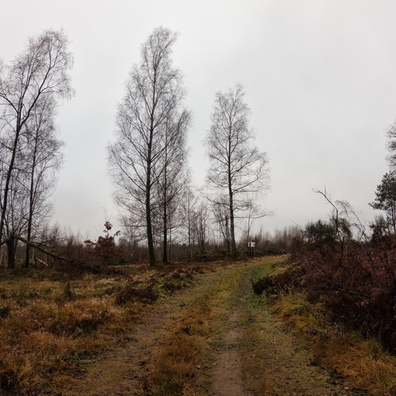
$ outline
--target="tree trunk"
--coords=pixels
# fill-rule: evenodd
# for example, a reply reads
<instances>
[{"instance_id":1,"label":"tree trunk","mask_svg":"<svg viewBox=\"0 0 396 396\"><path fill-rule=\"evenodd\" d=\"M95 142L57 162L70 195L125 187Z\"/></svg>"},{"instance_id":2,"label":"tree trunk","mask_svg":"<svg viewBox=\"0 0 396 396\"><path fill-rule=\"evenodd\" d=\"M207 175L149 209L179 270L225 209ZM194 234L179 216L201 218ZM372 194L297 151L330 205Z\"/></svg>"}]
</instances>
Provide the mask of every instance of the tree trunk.
<instances>
[{"instance_id":1,"label":"tree trunk","mask_svg":"<svg viewBox=\"0 0 396 396\"><path fill-rule=\"evenodd\" d=\"M165 157L164 178L164 184L163 189L164 187L163 196L163 204L162 202L163 208L163 256L162 260L163 264L167 264L168 262L168 241L167 237L168 215L167 209L168 205L167 192L168 185L167 184L167 154L165 151Z\"/></svg>"},{"instance_id":2,"label":"tree trunk","mask_svg":"<svg viewBox=\"0 0 396 396\"><path fill-rule=\"evenodd\" d=\"M205 243L203 239L202 239L199 244L200 248L200 254L203 255L205 254Z\"/></svg>"},{"instance_id":3,"label":"tree trunk","mask_svg":"<svg viewBox=\"0 0 396 396\"><path fill-rule=\"evenodd\" d=\"M235 238L235 229L234 216L233 193L232 188L231 173L229 169L229 181L228 185L229 195L229 201L230 223L230 232L231 242L230 240L231 246L231 256L235 259L237 258L237 254Z\"/></svg>"},{"instance_id":4,"label":"tree trunk","mask_svg":"<svg viewBox=\"0 0 396 396\"><path fill-rule=\"evenodd\" d=\"M149 135L148 149L146 175L146 212L147 234L148 245L149 257L149 262L150 266L156 266L156 261L154 245L152 224L151 201L151 196L152 182L151 178L152 174L152 147L154 127L153 124L154 122L152 114L151 118L150 137Z\"/></svg>"},{"instance_id":5,"label":"tree trunk","mask_svg":"<svg viewBox=\"0 0 396 396\"><path fill-rule=\"evenodd\" d=\"M190 212L188 215L188 228L187 232L188 238L188 258L191 259L192 259L193 255L192 251L191 234L191 227Z\"/></svg>"},{"instance_id":6,"label":"tree trunk","mask_svg":"<svg viewBox=\"0 0 396 396\"><path fill-rule=\"evenodd\" d=\"M147 232L148 248L149 254L149 263L152 267L156 265L156 261L154 245L152 228L151 215L151 208L149 194L147 194L149 198L146 198L146 210Z\"/></svg>"},{"instance_id":7,"label":"tree trunk","mask_svg":"<svg viewBox=\"0 0 396 396\"><path fill-rule=\"evenodd\" d=\"M30 241L31 239L33 221L34 201L34 186L36 166L37 165L36 161L37 157L37 133L34 140L34 147L32 159L31 170L30 180L29 201L29 210L27 228L27 240ZM26 268L29 267L30 261L30 246L31 245L27 244L25 254L25 261L24 265Z\"/></svg>"},{"instance_id":8,"label":"tree trunk","mask_svg":"<svg viewBox=\"0 0 396 396\"><path fill-rule=\"evenodd\" d=\"M225 228L224 233L225 231L225 240L227 249L227 253L229 254L231 253L230 232L229 220L228 215L226 215L225 220Z\"/></svg>"},{"instance_id":9,"label":"tree trunk","mask_svg":"<svg viewBox=\"0 0 396 396\"><path fill-rule=\"evenodd\" d=\"M237 257L237 252L235 238L235 234L234 215L234 211L232 205L230 205L230 230L231 242L230 240L231 246L231 254L234 259L238 258Z\"/></svg>"},{"instance_id":10,"label":"tree trunk","mask_svg":"<svg viewBox=\"0 0 396 396\"><path fill-rule=\"evenodd\" d=\"M25 256L24 267L27 268L30 266L30 246L28 245L26 245ZM27 236L28 240L30 240L30 235Z\"/></svg>"},{"instance_id":11,"label":"tree trunk","mask_svg":"<svg viewBox=\"0 0 396 396\"><path fill-rule=\"evenodd\" d=\"M15 269L15 256L16 246L17 242L13 236L12 236L6 241L7 253L7 268L11 269Z\"/></svg>"},{"instance_id":12,"label":"tree trunk","mask_svg":"<svg viewBox=\"0 0 396 396\"><path fill-rule=\"evenodd\" d=\"M150 175L148 170L147 180L146 199L146 212L147 234L148 247L149 257L149 262L150 266L154 266L156 265L156 261L154 245L153 236L152 224L151 213L151 180Z\"/></svg>"},{"instance_id":13,"label":"tree trunk","mask_svg":"<svg viewBox=\"0 0 396 396\"><path fill-rule=\"evenodd\" d=\"M33 177L32 175L31 186L31 187L29 199L29 214L27 228L27 240L30 241L31 239L32 230L33 218ZM28 268L30 264L30 245L26 243L25 259L24 264L25 268Z\"/></svg>"},{"instance_id":14,"label":"tree trunk","mask_svg":"<svg viewBox=\"0 0 396 396\"><path fill-rule=\"evenodd\" d=\"M163 256L162 260L163 264L167 264L168 262L168 249L167 230L167 216L166 203L164 206L164 214L163 233Z\"/></svg>"},{"instance_id":15,"label":"tree trunk","mask_svg":"<svg viewBox=\"0 0 396 396\"><path fill-rule=\"evenodd\" d=\"M20 236L15 236L14 238L18 240L27 245L29 245L33 248L47 255L48 256L57 260L69 262L72 262L72 260L61 256L59 256L45 249L39 245L31 242L24 238Z\"/></svg>"},{"instance_id":16,"label":"tree trunk","mask_svg":"<svg viewBox=\"0 0 396 396\"><path fill-rule=\"evenodd\" d=\"M0 224L0 243L2 243L4 231L5 219L7 210L8 202L8 195L10 187L12 173L14 169L14 165L19 142L19 138L21 129L20 113L18 113L17 117L16 132L13 145L11 158L7 173L5 185L3 193L3 199L1 215Z\"/></svg>"}]
</instances>

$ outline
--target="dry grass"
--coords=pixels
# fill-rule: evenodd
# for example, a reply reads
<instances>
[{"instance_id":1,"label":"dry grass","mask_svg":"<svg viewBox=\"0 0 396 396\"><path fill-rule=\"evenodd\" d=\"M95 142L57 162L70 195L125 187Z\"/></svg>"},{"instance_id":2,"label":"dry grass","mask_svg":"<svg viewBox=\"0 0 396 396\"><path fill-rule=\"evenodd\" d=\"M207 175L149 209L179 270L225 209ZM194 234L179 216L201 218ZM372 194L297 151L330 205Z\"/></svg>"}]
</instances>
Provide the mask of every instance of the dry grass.
<instances>
[{"instance_id":1,"label":"dry grass","mask_svg":"<svg viewBox=\"0 0 396 396\"><path fill-rule=\"evenodd\" d=\"M28 278L1 283L2 296L0 304L9 308L9 313L1 319L0 340L2 347L0 358L0 372L12 370L15 376L17 388L19 392L37 391L48 384L52 376L61 373L74 374L78 368L78 361L99 352L105 348L109 340L121 335L123 331L128 325L127 316L124 311L115 305L113 296L100 293L100 289L94 289L92 279L83 279L71 282L71 286L65 286L64 282L42 281L37 281Z\"/></svg>"},{"instance_id":2,"label":"dry grass","mask_svg":"<svg viewBox=\"0 0 396 396\"><path fill-rule=\"evenodd\" d=\"M216 358L216 349L222 345L230 313L240 301L241 281L245 279L244 274L250 269L258 266L268 268L270 263L279 260L272 258L242 263L223 263L222 269L227 269L207 278L208 282L196 291L188 308L184 313L178 324L172 331L164 346L158 356L151 374L147 379L146 385L148 394L155 395L176 395L201 396L210 394L213 372L213 364Z\"/></svg>"},{"instance_id":3,"label":"dry grass","mask_svg":"<svg viewBox=\"0 0 396 396\"><path fill-rule=\"evenodd\" d=\"M198 371L203 370L208 367L208 355L209 349L206 340L208 333L208 321L211 311L204 298L200 298L186 312L178 325L167 340L158 357L154 369L149 378L149 382L150 394L157 395L205 395L200 391L206 388L207 384L204 377L197 375Z\"/></svg>"},{"instance_id":4,"label":"dry grass","mask_svg":"<svg viewBox=\"0 0 396 396\"><path fill-rule=\"evenodd\" d=\"M11 272L3 271L0 275L0 362L0 389L7 390L14 394L41 394L45 391L54 391L80 374L82 364L101 352L125 341L125 334L132 329L137 320L147 314L156 298L189 286L193 280L195 273L203 269L188 267L184 268L154 269L142 265L117 267L109 274L84 274L71 278L63 272L52 270L35 270Z\"/></svg>"},{"instance_id":5,"label":"dry grass","mask_svg":"<svg viewBox=\"0 0 396 396\"><path fill-rule=\"evenodd\" d=\"M273 312L295 332L301 337L309 340L314 357L317 363L327 368L334 370L349 381L356 387L366 391L373 395L396 395L396 358L387 353L379 342L374 339L366 340L356 332L352 332L327 321L323 307L319 304L312 304L307 302L303 294L297 293L288 293L280 296L273 306Z\"/></svg>"},{"instance_id":6,"label":"dry grass","mask_svg":"<svg viewBox=\"0 0 396 396\"><path fill-rule=\"evenodd\" d=\"M336 318L334 312L328 312L328 307L322 299L312 298L312 291L309 289L315 281L315 273L308 271L310 278L303 283L308 290L306 293L299 292L292 287L284 287L277 290L268 289L265 300L272 304L272 312L297 334L300 338L307 341L314 356L314 363L332 370L348 380L352 385L373 395L396 395L396 358L388 353L377 338L368 339L363 337L358 331L352 331L347 326L329 318ZM289 271L289 285L293 283L297 275ZM279 272L281 280L285 266ZM294 264L290 269L296 269ZM279 286L280 280L275 283Z\"/></svg>"},{"instance_id":7,"label":"dry grass","mask_svg":"<svg viewBox=\"0 0 396 396\"><path fill-rule=\"evenodd\" d=\"M203 284L195 293L188 308L180 319L177 325L172 331L158 355L151 373L147 380L148 394L160 396L185 395L194 396L207 395L210 388L211 364L213 360L213 353L210 342L212 335L219 336L218 327L215 323L221 316L226 314L226 306L228 307L230 293L234 291L233 287L237 279L233 271L222 271L209 278L209 283ZM231 269L236 264L229 263L221 267Z\"/></svg>"}]
</instances>

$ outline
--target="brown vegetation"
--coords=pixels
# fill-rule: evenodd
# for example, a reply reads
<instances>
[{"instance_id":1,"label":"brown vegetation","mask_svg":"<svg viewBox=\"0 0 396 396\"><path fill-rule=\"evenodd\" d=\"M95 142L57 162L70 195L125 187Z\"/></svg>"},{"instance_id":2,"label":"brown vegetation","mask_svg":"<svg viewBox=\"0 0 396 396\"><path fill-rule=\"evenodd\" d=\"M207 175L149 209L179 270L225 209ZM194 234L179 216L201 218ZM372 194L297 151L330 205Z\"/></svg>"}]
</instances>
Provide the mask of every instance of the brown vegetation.
<instances>
[{"instance_id":1,"label":"brown vegetation","mask_svg":"<svg viewBox=\"0 0 396 396\"><path fill-rule=\"evenodd\" d=\"M12 271L2 271L0 285L0 306L4 308L0 323L0 343L5 346L0 355L1 392L6 395L67 394L115 395L119 391L139 395L205 395L216 391L215 383L227 389L231 369L233 378L240 378L240 389L255 394L291 394L309 389L310 394L351 394L342 381L330 382L329 375L317 365L336 366L338 372L363 389L365 383L356 381L354 375L359 379L371 378L358 368L370 369L379 379L369 390L392 389L393 380L387 365L396 367L391 359L373 343L367 343L367 349L358 349L354 339L339 329L337 338L330 342L331 351L338 351L341 363L323 346L333 333L332 326L323 319L323 304L310 304L288 294L273 307L277 315L311 340L316 349L312 358L302 341L286 332L283 324L268 311L266 301L260 296L254 295L249 287L251 278L255 280L272 273L284 268L282 263L283 257L239 262L221 262L196 265L182 264L153 268L146 265L114 266L107 274L83 272L70 278L68 274L55 269ZM222 362L228 362L232 359L243 363L223 369ZM382 388L374 388L382 381Z\"/></svg>"},{"instance_id":2,"label":"brown vegetation","mask_svg":"<svg viewBox=\"0 0 396 396\"><path fill-rule=\"evenodd\" d=\"M332 240L305 241L297 239L287 268L275 275L261 279L253 285L256 293L266 292L266 296L274 303L273 310L295 330L311 340L312 349L316 357L316 362L332 368L342 375L350 379L361 388L375 395L396 394L396 359L388 354L386 350L394 355L396 351L396 239L391 236L382 236L364 244L346 240L339 242Z\"/></svg>"},{"instance_id":3,"label":"brown vegetation","mask_svg":"<svg viewBox=\"0 0 396 396\"><path fill-rule=\"evenodd\" d=\"M292 256L290 269L278 277L276 282L283 287L292 286L302 288L306 291L308 300L312 302L322 302L330 313L333 320L343 323L353 329L359 329L367 336L379 337L385 345L392 353L396 353L396 307L395 303L396 289L396 239L392 237L387 237L378 241L363 245L353 242L339 244L335 243L306 244L298 243Z\"/></svg>"},{"instance_id":4,"label":"brown vegetation","mask_svg":"<svg viewBox=\"0 0 396 396\"><path fill-rule=\"evenodd\" d=\"M43 394L43 389L50 391L53 387L62 386L70 381L82 371L82 363L116 344L123 343L127 333L142 316L150 309L150 305L161 295L168 295L179 289L185 288L193 281L195 273L204 271L202 266L176 268L171 266L154 270L144 265L111 267L111 271L105 271L94 273L85 272L69 274L58 269L33 269L12 271L2 270L0 285L0 343L2 347L0 358L0 390L7 391L13 394Z\"/></svg>"}]
</instances>

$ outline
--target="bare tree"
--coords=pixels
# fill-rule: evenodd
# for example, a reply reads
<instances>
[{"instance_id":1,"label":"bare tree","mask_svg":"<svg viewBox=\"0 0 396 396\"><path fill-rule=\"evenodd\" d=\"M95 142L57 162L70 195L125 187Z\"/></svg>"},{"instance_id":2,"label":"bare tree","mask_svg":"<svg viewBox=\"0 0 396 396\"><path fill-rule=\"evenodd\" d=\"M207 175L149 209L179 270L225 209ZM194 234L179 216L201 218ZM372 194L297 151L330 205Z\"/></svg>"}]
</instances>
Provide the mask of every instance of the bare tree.
<instances>
[{"instance_id":1,"label":"bare tree","mask_svg":"<svg viewBox=\"0 0 396 396\"><path fill-rule=\"evenodd\" d=\"M188 256L191 259L193 255L193 245L195 244L196 238L195 227L196 207L198 204L197 199L192 190L191 187L187 186L180 207L180 217L182 224L182 229L184 232L184 236L187 241Z\"/></svg>"},{"instance_id":2,"label":"bare tree","mask_svg":"<svg viewBox=\"0 0 396 396\"><path fill-rule=\"evenodd\" d=\"M199 251L201 255L205 254L205 247L207 243L208 238L209 220L209 212L207 206L204 202L200 202L198 206L194 217L195 229Z\"/></svg>"},{"instance_id":3,"label":"bare tree","mask_svg":"<svg viewBox=\"0 0 396 396\"><path fill-rule=\"evenodd\" d=\"M230 231L230 244L232 257L236 257L235 226L236 215L248 211L252 197L267 187L268 175L267 161L265 153L260 152L254 145L254 136L252 131L249 127L249 119L250 111L244 100L244 92L241 85L237 85L234 90L230 89L227 93L218 92L216 96L211 128L208 134L206 141L210 162L210 166L207 178L207 184L227 197L226 206L229 213Z\"/></svg>"},{"instance_id":4,"label":"bare tree","mask_svg":"<svg viewBox=\"0 0 396 396\"><path fill-rule=\"evenodd\" d=\"M370 240L366 232L366 228L360 219L357 212L349 202L345 200L336 201L336 203L341 209L340 215L347 220L351 227L354 227L357 241L364 241L366 242Z\"/></svg>"},{"instance_id":5,"label":"bare tree","mask_svg":"<svg viewBox=\"0 0 396 396\"><path fill-rule=\"evenodd\" d=\"M72 65L72 57L67 48L67 38L63 32L47 31L37 37L30 39L26 50L16 57L9 67L0 70L0 138L2 167L4 174L2 181L1 194L0 243L4 243L4 228L10 200L11 186L16 184L14 180L19 174L18 156L21 151L22 137L28 122L33 116L41 100L50 95L54 100L58 97L65 98L70 97L73 92L71 88L68 72Z\"/></svg>"},{"instance_id":6,"label":"bare tree","mask_svg":"<svg viewBox=\"0 0 396 396\"><path fill-rule=\"evenodd\" d=\"M246 221L245 226L244 233L245 235L246 245L248 245L252 238L251 233L252 227L255 220L264 216L265 215L257 204L256 204L251 200L251 202L247 201L245 221Z\"/></svg>"},{"instance_id":7,"label":"bare tree","mask_svg":"<svg viewBox=\"0 0 396 396\"><path fill-rule=\"evenodd\" d=\"M158 196L159 214L157 219L161 219L162 239L162 261L165 265L168 261L168 240L170 232L179 225L176 219L176 214L188 183L189 175L187 169L186 145L187 131L190 120L190 114L185 110L180 114L178 113L170 114L171 118L166 126L164 137L164 148L159 168L153 171L158 173L156 188Z\"/></svg>"},{"instance_id":8,"label":"bare tree","mask_svg":"<svg viewBox=\"0 0 396 396\"><path fill-rule=\"evenodd\" d=\"M55 187L56 181L56 172L60 167L62 160L62 155L60 151L62 143L57 137L54 125L54 121L56 106L53 96L41 97L33 111L31 117L25 126L24 138L25 142L24 159L24 166L26 167L27 183L25 187L28 195L28 214L26 236L27 240L31 241L34 231L39 232L39 228L44 226L44 222L50 213L51 206L49 199ZM29 266L30 254L30 245L27 243L26 248L25 266Z\"/></svg>"},{"instance_id":9,"label":"bare tree","mask_svg":"<svg viewBox=\"0 0 396 396\"><path fill-rule=\"evenodd\" d=\"M330 195L324 187L323 191L316 188L313 191L313 192L321 195L333 208L332 213L330 220L331 220L329 225L333 228L333 236L329 235L336 240L337 240L344 244L344 242L352 237L351 226L349 219L344 217L340 217L340 211L337 205L341 206L341 214L348 214L348 211L352 209L350 205L345 202L347 201L337 201L333 202ZM321 223L320 219L316 224L311 222L310 227L314 232L315 236L319 236L317 225ZM324 228L328 227L325 223Z\"/></svg>"},{"instance_id":10,"label":"bare tree","mask_svg":"<svg viewBox=\"0 0 396 396\"><path fill-rule=\"evenodd\" d=\"M15 268L15 254L18 242L18 236L22 235L26 229L28 214L28 197L23 183L27 180L25 170L16 169L9 185L9 201L7 211L7 216L5 216L4 228L5 242L7 250L7 267L11 269Z\"/></svg>"},{"instance_id":11,"label":"bare tree","mask_svg":"<svg viewBox=\"0 0 396 396\"><path fill-rule=\"evenodd\" d=\"M322 195L327 202L333 207L333 212L332 217L334 224L334 229L335 235L339 236L340 229L339 228L339 210L335 204L333 202L329 194L326 189L325 187L323 191L322 191L314 187L313 192Z\"/></svg>"},{"instance_id":12,"label":"bare tree","mask_svg":"<svg viewBox=\"0 0 396 396\"><path fill-rule=\"evenodd\" d=\"M187 188L183 196L183 200L181 203L179 213L183 231L185 232L184 237L187 241L188 253L189 258L193 258L193 250L197 245L200 255L204 254L209 237L210 225L210 215L207 203L197 198L190 187Z\"/></svg>"},{"instance_id":13,"label":"bare tree","mask_svg":"<svg viewBox=\"0 0 396 396\"><path fill-rule=\"evenodd\" d=\"M184 97L181 73L172 67L171 60L171 50L177 36L167 29L161 27L155 29L143 46L141 54L142 60L139 66L135 65L132 70L127 86L127 93L119 108L117 118L116 142L109 147L109 160L111 172L117 187L116 202L134 218L135 227L140 230L144 227L148 245L150 265L156 265L156 259L154 245L154 231L153 217L159 206L155 199L155 189L166 170L164 157L169 150L168 145L175 140L166 140L169 135L169 128L175 128L187 114L179 109Z\"/></svg>"},{"instance_id":14,"label":"bare tree","mask_svg":"<svg viewBox=\"0 0 396 396\"><path fill-rule=\"evenodd\" d=\"M227 249L228 254L232 253L231 252L231 237L230 226L229 211L227 203L227 198L224 196L219 196L213 203L212 208L214 216L215 223L217 224L220 234Z\"/></svg>"},{"instance_id":15,"label":"bare tree","mask_svg":"<svg viewBox=\"0 0 396 396\"><path fill-rule=\"evenodd\" d=\"M389 152L388 158L388 162L391 170L393 173L396 169L396 119L393 124L390 125L386 133L387 139L388 139L387 143L387 147Z\"/></svg>"}]
</instances>

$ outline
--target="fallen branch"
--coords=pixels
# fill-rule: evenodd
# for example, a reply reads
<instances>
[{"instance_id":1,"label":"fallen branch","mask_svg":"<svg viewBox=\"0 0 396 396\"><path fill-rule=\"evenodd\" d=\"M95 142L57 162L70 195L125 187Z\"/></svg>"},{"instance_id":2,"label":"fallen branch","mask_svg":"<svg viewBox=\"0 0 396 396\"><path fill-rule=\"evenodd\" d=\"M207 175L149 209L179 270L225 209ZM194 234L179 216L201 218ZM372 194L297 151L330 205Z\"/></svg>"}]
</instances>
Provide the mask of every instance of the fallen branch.
<instances>
[{"instance_id":1,"label":"fallen branch","mask_svg":"<svg viewBox=\"0 0 396 396\"><path fill-rule=\"evenodd\" d=\"M57 255L45 249L41 246L26 239L20 236L16 236L15 238L24 243L38 250L43 253L52 258L70 263L74 263L74 261L70 259ZM95 273L103 273L103 271L100 267L87 264L84 264L83 267ZM41 263L45 264L44 262Z\"/></svg>"},{"instance_id":2,"label":"fallen branch","mask_svg":"<svg viewBox=\"0 0 396 396\"><path fill-rule=\"evenodd\" d=\"M34 260L36 264L38 263L43 265L47 267L49 267L49 265L42 260L36 257L35 256Z\"/></svg>"},{"instance_id":3,"label":"fallen branch","mask_svg":"<svg viewBox=\"0 0 396 396\"><path fill-rule=\"evenodd\" d=\"M55 259L58 260L69 262L73 261L69 259L55 254L45 249L41 246L26 239L20 236L15 236L15 238L24 243L34 248L50 257Z\"/></svg>"}]
</instances>

